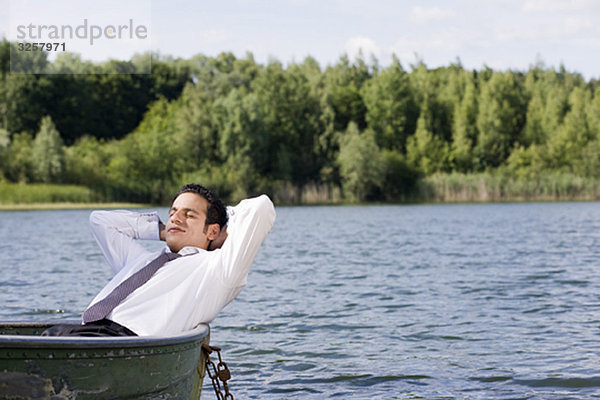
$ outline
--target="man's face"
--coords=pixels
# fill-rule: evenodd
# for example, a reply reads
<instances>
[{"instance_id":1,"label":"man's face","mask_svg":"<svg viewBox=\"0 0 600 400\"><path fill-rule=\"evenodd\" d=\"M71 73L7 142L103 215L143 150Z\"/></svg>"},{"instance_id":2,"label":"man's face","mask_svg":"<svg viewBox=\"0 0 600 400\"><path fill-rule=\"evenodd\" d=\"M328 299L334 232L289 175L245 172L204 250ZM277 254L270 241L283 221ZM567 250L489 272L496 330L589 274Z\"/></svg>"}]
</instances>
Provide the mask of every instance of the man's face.
<instances>
[{"instance_id":1,"label":"man's face","mask_svg":"<svg viewBox=\"0 0 600 400\"><path fill-rule=\"evenodd\" d=\"M186 246L192 246L206 249L210 241L216 238L219 232L219 224L205 225L208 206L207 200L198 194L187 192L179 195L174 201L169 213L169 218L166 225L166 242L172 252L177 252ZM215 225L216 227L216 236L215 233Z\"/></svg>"}]
</instances>

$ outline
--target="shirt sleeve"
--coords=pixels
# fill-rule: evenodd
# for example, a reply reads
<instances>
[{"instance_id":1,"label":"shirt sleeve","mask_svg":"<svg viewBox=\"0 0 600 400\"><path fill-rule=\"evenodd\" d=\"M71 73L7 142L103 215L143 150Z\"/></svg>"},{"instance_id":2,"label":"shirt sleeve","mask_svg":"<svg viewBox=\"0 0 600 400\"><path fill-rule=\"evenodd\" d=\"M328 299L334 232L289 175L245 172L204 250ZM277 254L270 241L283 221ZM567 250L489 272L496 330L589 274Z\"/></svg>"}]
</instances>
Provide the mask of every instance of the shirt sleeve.
<instances>
[{"instance_id":1,"label":"shirt sleeve","mask_svg":"<svg viewBox=\"0 0 600 400\"><path fill-rule=\"evenodd\" d=\"M228 236L220 250L221 254L221 263L219 272L222 281L226 286L233 287L245 285L250 266L267 235L273 226L276 214L273 204L267 195L262 195L255 198L242 200L238 205L228 210L230 214L228 226Z\"/></svg>"},{"instance_id":2,"label":"shirt sleeve","mask_svg":"<svg viewBox=\"0 0 600 400\"><path fill-rule=\"evenodd\" d=\"M90 214L90 226L93 234L102 252L115 274L119 271L130 261L134 260L144 254L150 252L136 240L159 240L159 230L158 228L159 218L157 213L140 213L124 210L117 210L113 211L95 211Z\"/></svg>"}]
</instances>

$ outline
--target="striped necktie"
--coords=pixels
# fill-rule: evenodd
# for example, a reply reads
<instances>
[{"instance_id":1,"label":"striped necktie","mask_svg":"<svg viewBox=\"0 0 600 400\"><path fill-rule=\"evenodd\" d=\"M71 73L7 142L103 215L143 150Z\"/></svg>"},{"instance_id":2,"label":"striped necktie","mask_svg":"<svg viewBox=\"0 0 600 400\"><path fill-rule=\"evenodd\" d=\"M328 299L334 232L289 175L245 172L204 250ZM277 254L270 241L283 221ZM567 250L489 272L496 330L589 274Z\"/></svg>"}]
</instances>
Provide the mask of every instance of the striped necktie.
<instances>
[{"instance_id":1,"label":"striped necktie","mask_svg":"<svg viewBox=\"0 0 600 400\"><path fill-rule=\"evenodd\" d=\"M83 320L84 324L104 319L106 316L130 294L149 280L158 269L162 267L165 263L181 256L177 253L165 252L141 269L122 282L109 294L104 298L91 306L83 313Z\"/></svg>"}]
</instances>

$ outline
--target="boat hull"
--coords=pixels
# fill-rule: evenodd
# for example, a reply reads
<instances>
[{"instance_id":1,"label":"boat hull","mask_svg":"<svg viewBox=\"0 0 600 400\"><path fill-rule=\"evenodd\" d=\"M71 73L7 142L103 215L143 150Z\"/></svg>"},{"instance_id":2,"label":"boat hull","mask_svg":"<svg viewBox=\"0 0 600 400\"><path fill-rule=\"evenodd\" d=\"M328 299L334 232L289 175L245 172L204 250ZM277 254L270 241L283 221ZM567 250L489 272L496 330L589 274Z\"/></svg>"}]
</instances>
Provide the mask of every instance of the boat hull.
<instances>
[{"instance_id":1,"label":"boat hull","mask_svg":"<svg viewBox=\"0 0 600 400\"><path fill-rule=\"evenodd\" d=\"M209 341L209 327L204 325L178 336L166 338L160 337L45 337L38 335L52 323L0 323L0 398L5 399L186 399L199 399L205 371L205 358L201 346Z\"/></svg>"}]
</instances>

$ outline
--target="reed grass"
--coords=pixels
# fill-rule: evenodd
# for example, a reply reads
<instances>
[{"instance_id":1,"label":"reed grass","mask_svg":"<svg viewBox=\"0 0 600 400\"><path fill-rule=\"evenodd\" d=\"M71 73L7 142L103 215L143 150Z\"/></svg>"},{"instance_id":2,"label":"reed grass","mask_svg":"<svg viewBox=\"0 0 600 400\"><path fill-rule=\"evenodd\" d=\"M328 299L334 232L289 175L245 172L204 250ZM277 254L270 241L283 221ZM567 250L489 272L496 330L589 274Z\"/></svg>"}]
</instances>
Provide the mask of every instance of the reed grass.
<instances>
[{"instance_id":1,"label":"reed grass","mask_svg":"<svg viewBox=\"0 0 600 400\"><path fill-rule=\"evenodd\" d=\"M488 173L468 174L453 173L433 175L419 180L413 192L405 194L394 202L406 203L425 202L429 203L535 201L600 201L600 179L579 177L569 174L548 174L527 180L517 179L506 175ZM147 207L147 204L101 202L98 196L88 188L74 185L30 184L0 183L0 210L92 208L136 208ZM299 188L287 182L272 188L272 196L276 204L283 205L340 204L345 202L341 189L337 186L309 184Z\"/></svg>"},{"instance_id":2,"label":"reed grass","mask_svg":"<svg viewBox=\"0 0 600 400\"><path fill-rule=\"evenodd\" d=\"M73 185L37 184L28 184L0 183L0 204L4 205L17 204L52 203L57 203L61 202L70 203L88 203L93 201L94 197L92 191L85 187Z\"/></svg>"},{"instance_id":3,"label":"reed grass","mask_svg":"<svg viewBox=\"0 0 600 400\"><path fill-rule=\"evenodd\" d=\"M42 203L20 204L0 204L0 211L13 211L36 210L60 210L83 209L122 209L145 208L151 207L152 206L147 204L114 202L108 203L99 203L95 202L91 203L82 203L61 202L57 203Z\"/></svg>"},{"instance_id":4,"label":"reed grass","mask_svg":"<svg viewBox=\"0 0 600 400\"><path fill-rule=\"evenodd\" d=\"M287 205L292 205L296 204L305 205L334 204L338 204L343 202L342 192L340 187L332 185L310 183L301 187L295 186L290 183L285 183L273 189L273 199L276 204Z\"/></svg>"},{"instance_id":5,"label":"reed grass","mask_svg":"<svg viewBox=\"0 0 600 400\"><path fill-rule=\"evenodd\" d=\"M421 180L417 186L416 196L420 201L429 202L495 202L518 201L565 201L569 200L588 201L600 200L600 179L579 177L569 174L548 174L527 180L513 178L503 175L496 175L487 173L473 174L465 174L453 173L451 174L441 174L430 176Z\"/></svg>"}]
</instances>

